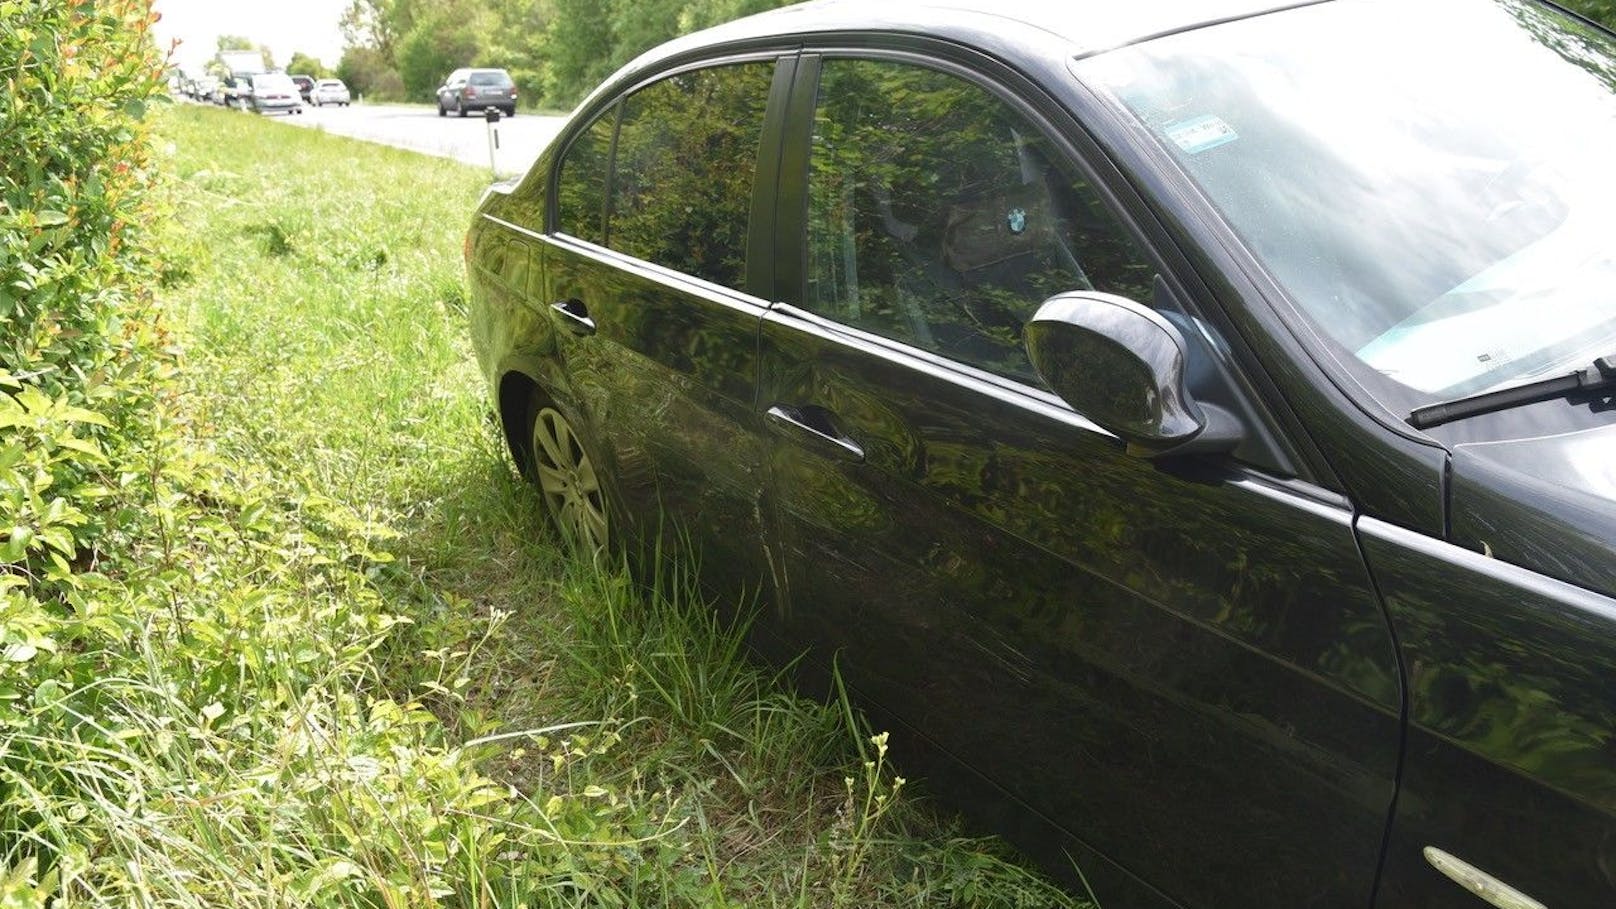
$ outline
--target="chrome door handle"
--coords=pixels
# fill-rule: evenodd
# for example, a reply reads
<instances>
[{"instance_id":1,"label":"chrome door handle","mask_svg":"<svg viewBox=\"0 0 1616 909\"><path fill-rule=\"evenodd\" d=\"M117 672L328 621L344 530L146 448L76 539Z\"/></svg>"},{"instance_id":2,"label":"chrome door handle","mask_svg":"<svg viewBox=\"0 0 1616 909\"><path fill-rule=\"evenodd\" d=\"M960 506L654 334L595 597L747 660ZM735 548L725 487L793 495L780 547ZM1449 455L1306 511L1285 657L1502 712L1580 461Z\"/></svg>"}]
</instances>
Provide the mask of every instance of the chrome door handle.
<instances>
[{"instance_id":1,"label":"chrome door handle","mask_svg":"<svg viewBox=\"0 0 1616 909\"><path fill-rule=\"evenodd\" d=\"M596 323L589 317L587 307L580 301L576 299L567 299L551 304L551 310L563 317L564 323L574 334L585 336L594 334L597 328Z\"/></svg>"},{"instance_id":2,"label":"chrome door handle","mask_svg":"<svg viewBox=\"0 0 1616 909\"><path fill-rule=\"evenodd\" d=\"M799 406L777 404L768 408L767 415L774 427L790 431L795 437L807 437L822 453L856 463L862 463L865 459L865 452L858 443L837 431L830 413L824 409L813 405Z\"/></svg>"}]
</instances>

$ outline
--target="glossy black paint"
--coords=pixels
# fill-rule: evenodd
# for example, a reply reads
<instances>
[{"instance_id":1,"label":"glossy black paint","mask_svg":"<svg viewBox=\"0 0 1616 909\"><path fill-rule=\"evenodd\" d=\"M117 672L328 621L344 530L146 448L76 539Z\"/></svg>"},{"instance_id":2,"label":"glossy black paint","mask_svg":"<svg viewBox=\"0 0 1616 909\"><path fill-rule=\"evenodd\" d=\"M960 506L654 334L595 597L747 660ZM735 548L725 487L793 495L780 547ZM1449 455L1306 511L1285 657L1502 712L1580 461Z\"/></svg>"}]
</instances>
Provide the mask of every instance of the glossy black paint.
<instances>
[{"instance_id":1,"label":"glossy black paint","mask_svg":"<svg viewBox=\"0 0 1616 909\"><path fill-rule=\"evenodd\" d=\"M788 641L811 643L821 658L834 652L850 685L1015 796L1068 825L1087 845L1188 904L1342 905L1367 903L1395 773L1399 693L1393 645L1352 540L1347 509L1250 473L1212 464L1161 471L1050 398L898 353L785 308L764 319L760 400L817 406L867 454L855 465L783 436L771 455L788 588L765 621ZM1241 861L1255 847L1265 861Z\"/></svg>"},{"instance_id":2,"label":"glossy black paint","mask_svg":"<svg viewBox=\"0 0 1616 909\"><path fill-rule=\"evenodd\" d=\"M759 507L765 439L761 418L752 405L756 330L763 308L753 299L664 273L575 241L550 241L545 251L544 299L575 302L597 326L590 336L562 332L557 351L566 364L572 396L568 402L590 428L611 468L613 497L630 544L677 550L686 534L697 541L712 589L732 597L754 595L767 574Z\"/></svg>"},{"instance_id":3,"label":"glossy black paint","mask_svg":"<svg viewBox=\"0 0 1616 909\"><path fill-rule=\"evenodd\" d=\"M1604 906L1616 904L1616 828L1610 821L1616 802L1616 604L1607 598L1372 519L1362 519L1358 528L1368 562L1387 599L1408 669L1410 722L1401 786L1380 900L1385 906L1474 907L1479 903L1426 865L1419 852L1428 844L1447 850L1549 906Z\"/></svg>"},{"instance_id":4,"label":"glossy black paint","mask_svg":"<svg viewBox=\"0 0 1616 909\"><path fill-rule=\"evenodd\" d=\"M1294 4L1185 2L1121 11L1089 40L980 11L808 5L680 40L635 62L598 91L520 185L489 193L469 234L474 344L518 457L527 396L540 394L577 418L610 473L621 526L642 541L688 531L714 589L764 595L759 649L784 661L809 648L820 671L834 658L876 717L893 725L898 759L925 769L957 802L1068 877L1079 866L1106 906L1483 906L1431 868L1420 851L1436 845L1552 906L1616 905L1616 484L1616 415L1598 402L1576 404L1577 432L1520 433L1522 425L1566 426L1551 404L1418 433L1374 405L1293 317L1281 292L1148 136L1070 77L1071 57L1202 21ZM809 135L821 59L848 55L903 59L980 79L1046 127L1160 269L1152 304L1188 338L1192 392L1236 415L1251 445L1228 454L1146 461L1054 395L802 312ZM778 57L746 229L745 286L728 290L557 232L555 173L569 141L599 110L662 75L704 62ZM595 324L583 334L555 303Z\"/></svg>"}]
</instances>

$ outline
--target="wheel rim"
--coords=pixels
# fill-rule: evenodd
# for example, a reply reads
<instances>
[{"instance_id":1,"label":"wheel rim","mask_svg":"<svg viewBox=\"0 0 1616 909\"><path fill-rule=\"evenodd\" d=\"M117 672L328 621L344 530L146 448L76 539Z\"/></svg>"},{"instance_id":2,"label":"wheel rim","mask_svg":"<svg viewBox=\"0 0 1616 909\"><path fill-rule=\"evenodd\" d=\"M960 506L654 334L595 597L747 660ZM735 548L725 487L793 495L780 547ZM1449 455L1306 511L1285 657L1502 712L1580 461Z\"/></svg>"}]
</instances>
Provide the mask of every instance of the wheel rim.
<instances>
[{"instance_id":1,"label":"wheel rim","mask_svg":"<svg viewBox=\"0 0 1616 909\"><path fill-rule=\"evenodd\" d=\"M600 552L606 548L609 538L609 523L604 496L595 466L566 418L553 408L543 408L533 423L532 438L533 461L539 486L548 510L570 545L581 551Z\"/></svg>"}]
</instances>

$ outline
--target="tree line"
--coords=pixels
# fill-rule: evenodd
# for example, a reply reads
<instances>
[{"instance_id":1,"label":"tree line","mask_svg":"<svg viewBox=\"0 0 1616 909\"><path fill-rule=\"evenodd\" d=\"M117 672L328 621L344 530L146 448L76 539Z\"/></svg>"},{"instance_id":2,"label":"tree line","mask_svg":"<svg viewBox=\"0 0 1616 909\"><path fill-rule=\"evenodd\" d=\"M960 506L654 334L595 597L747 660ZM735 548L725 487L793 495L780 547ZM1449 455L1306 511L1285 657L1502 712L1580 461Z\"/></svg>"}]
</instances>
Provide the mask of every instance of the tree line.
<instances>
[{"instance_id":1,"label":"tree line","mask_svg":"<svg viewBox=\"0 0 1616 909\"><path fill-rule=\"evenodd\" d=\"M430 101L444 76L462 66L500 67L508 70L529 103L568 108L610 73L640 53L674 37L742 16L785 5L787 0L473 0L350 0L341 21L346 50L334 73L356 91L376 98Z\"/></svg>"},{"instance_id":2,"label":"tree line","mask_svg":"<svg viewBox=\"0 0 1616 909\"><path fill-rule=\"evenodd\" d=\"M501 67L510 72L528 103L560 108L570 107L605 77L638 54L676 36L756 12L788 4L791 0L350 0L340 22L346 50L334 70L301 53L293 55L287 71L342 78L356 92L378 99L430 101L444 76L462 66ZM1616 0L1560 0L1564 5L1611 27L1616 27Z\"/></svg>"}]
</instances>

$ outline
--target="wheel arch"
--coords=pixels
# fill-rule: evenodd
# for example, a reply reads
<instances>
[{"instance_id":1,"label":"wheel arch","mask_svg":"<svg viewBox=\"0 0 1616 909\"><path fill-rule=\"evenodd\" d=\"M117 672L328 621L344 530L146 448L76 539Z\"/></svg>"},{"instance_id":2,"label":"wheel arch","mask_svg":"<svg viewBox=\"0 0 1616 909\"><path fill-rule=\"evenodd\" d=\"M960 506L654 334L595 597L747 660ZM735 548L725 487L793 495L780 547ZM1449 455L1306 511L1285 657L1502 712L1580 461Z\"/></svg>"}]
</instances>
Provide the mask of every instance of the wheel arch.
<instances>
[{"instance_id":1,"label":"wheel arch","mask_svg":"<svg viewBox=\"0 0 1616 909\"><path fill-rule=\"evenodd\" d=\"M553 399L534 378L519 370L513 370L506 373L500 380L498 388L498 413L503 434L510 454L519 472L527 477L531 472L531 457L529 432L526 424L533 402L552 403Z\"/></svg>"}]
</instances>

